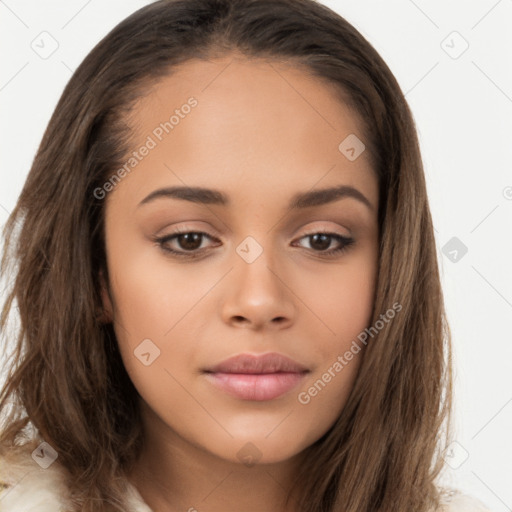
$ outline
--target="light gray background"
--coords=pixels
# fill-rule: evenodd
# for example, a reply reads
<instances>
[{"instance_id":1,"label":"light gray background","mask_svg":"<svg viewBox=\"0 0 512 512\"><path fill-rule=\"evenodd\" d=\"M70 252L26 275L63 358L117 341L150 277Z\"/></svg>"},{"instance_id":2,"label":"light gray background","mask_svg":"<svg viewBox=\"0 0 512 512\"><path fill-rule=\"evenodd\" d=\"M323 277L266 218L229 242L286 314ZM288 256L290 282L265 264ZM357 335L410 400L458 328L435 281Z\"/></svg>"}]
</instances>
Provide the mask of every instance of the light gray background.
<instances>
[{"instance_id":1,"label":"light gray background","mask_svg":"<svg viewBox=\"0 0 512 512\"><path fill-rule=\"evenodd\" d=\"M456 440L446 476L453 485L480 498L495 512L512 510L512 346L512 270L512 58L512 0L458 1L395 0L383 2L376 0L331 0L323 2L349 20L381 54L399 81L414 114L420 138L435 228L447 308L454 341L456 373ZM72 72L96 43L123 18L149 2L141 0L56 0L46 1L0 0L0 139L0 225L5 222L16 201L49 118ZM39 56L53 45L59 44L53 54ZM463 243L468 253L460 252Z\"/></svg>"}]
</instances>

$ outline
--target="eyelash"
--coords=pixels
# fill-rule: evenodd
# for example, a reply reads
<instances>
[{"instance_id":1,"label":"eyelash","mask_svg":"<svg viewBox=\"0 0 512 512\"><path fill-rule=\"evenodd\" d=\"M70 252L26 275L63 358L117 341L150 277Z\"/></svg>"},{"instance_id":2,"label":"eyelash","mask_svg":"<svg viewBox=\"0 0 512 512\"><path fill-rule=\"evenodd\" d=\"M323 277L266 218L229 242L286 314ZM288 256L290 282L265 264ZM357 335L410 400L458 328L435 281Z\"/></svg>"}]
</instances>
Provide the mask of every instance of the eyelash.
<instances>
[{"instance_id":1,"label":"eyelash","mask_svg":"<svg viewBox=\"0 0 512 512\"><path fill-rule=\"evenodd\" d=\"M218 241L215 237L211 236L204 232L178 229L176 231L168 235L161 237L155 237L153 240L159 248L172 257L194 259L202 256L206 248L186 252L178 251L168 248L165 244L183 234L196 234L205 236L210 239ZM355 240L350 237L346 237L338 234L320 230L309 233L300 238L299 240L313 236L317 234L328 236L335 239L342 244L340 247L326 251L312 251L323 257L334 257L343 253L349 249L354 244Z\"/></svg>"}]
</instances>

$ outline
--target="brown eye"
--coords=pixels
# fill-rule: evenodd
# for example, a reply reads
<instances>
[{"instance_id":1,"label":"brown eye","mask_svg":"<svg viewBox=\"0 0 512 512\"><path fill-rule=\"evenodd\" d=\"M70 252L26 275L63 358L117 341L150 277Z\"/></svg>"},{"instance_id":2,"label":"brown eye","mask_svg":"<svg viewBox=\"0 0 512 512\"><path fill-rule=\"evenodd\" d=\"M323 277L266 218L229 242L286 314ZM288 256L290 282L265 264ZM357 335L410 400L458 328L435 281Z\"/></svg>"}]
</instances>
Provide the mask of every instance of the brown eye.
<instances>
[{"instance_id":1,"label":"brown eye","mask_svg":"<svg viewBox=\"0 0 512 512\"><path fill-rule=\"evenodd\" d=\"M343 252L356 241L352 238L343 236L335 233L318 232L316 233L309 234L301 238L309 240L311 250L323 256L331 256ZM339 245L332 249L328 250L334 240Z\"/></svg>"},{"instance_id":2,"label":"brown eye","mask_svg":"<svg viewBox=\"0 0 512 512\"><path fill-rule=\"evenodd\" d=\"M328 249L331 244L332 236L321 233L317 233L319 234L310 235L311 244L313 248L322 251Z\"/></svg>"},{"instance_id":3,"label":"brown eye","mask_svg":"<svg viewBox=\"0 0 512 512\"><path fill-rule=\"evenodd\" d=\"M189 251L197 250L201 245L203 234L195 232L190 232L192 233L187 233L176 236L176 240L180 248Z\"/></svg>"},{"instance_id":4,"label":"brown eye","mask_svg":"<svg viewBox=\"0 0 512 512\"><path fill-rule=\"evenodd\" d=\"M218 242L218 240L208 234L203 232L187 231L176 231L175 233L153 239L157 245L164 251L170 255L179 257L192 258L201 256L206 251L207 247L201 247L203 241L206 239L214 240Z\"/></svg>"}]
</instances>

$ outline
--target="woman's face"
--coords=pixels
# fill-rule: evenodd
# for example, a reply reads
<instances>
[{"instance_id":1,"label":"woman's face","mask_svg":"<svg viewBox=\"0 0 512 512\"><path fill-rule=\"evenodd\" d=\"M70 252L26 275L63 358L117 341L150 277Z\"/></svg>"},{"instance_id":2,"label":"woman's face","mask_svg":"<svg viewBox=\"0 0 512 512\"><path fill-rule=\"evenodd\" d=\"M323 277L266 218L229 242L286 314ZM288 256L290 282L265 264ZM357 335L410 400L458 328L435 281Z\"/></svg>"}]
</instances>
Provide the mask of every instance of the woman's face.
<instances>
[{"instance_id":1,"label":"woman's face","mask_svg":"<svg viewBox=\"0 0 512 512\"><path fill-rule=\"evenodd\" d=\"M188 61L137 104L130 121L138 140L116 182L106 183L106 249L112 296L103 295L107 313L113 321L124 365L140 396L146 434L162 446L175 440L231 462L277 462L291 458L320 438L337 419L350 393L363 351L354 350L354 342L371 321L378 257L378 184L365 151L353 135L338 148L351 133L363 138L357 117L335 97L334 89L292 66L234 57L207 61ZM250 357L274 353L296 362L288 366L275 356L262 362ZM217 366L237 355L248 355L249 362ZM322 190L344 186L348 193L318 193Z\"/></svg>"}]
</instances>

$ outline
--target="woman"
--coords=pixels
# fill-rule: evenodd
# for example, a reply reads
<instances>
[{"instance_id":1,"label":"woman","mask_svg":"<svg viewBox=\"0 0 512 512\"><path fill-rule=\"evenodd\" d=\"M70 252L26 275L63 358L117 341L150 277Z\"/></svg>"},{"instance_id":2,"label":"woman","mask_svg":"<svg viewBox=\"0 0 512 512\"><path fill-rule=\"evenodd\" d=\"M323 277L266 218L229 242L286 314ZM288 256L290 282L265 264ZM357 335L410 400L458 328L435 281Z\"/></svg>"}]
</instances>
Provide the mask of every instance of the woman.
<instances>
[{"instance_id":1,"label":"woman","mask_svg":"<svg viewBox=\"0 0 512 512\"><path fill-rule=\"evenodd\" d=\"M451 396L450 338L442 300L431 217L413 118L394 76L370 44L340 16L311 0L160 0L125 19L94 48L74 74L57 105L5 233L4 272L16 276L2 316L3 329L15 304L21 321L9 376L1 396L0 409L7 413L0 434L4 509L72 510L245 511L381 511L486 510L474 500L441 489L435 481L442 467Z\"/></svg>"}]
</instances>

